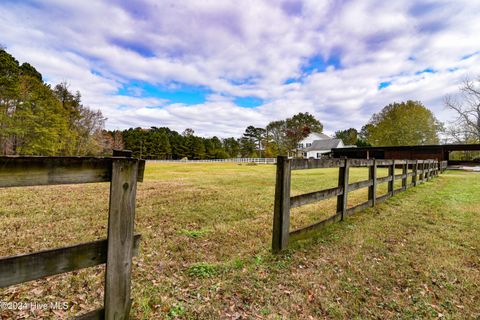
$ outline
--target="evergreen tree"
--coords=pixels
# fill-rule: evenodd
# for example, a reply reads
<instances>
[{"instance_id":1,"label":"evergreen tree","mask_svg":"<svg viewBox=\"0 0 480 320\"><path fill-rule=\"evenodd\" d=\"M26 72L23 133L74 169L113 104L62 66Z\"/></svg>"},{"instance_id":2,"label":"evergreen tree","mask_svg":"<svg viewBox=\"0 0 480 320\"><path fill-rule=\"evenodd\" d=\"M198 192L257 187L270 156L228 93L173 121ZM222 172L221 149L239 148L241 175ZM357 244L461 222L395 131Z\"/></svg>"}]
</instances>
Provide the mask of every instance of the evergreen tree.
<instances>
[{"instance_id":1,"label":"evergreen tree","mask_svg":"<svg viewBox=\"0 0 480 320\"><path fill-rule=\"evenodd\" d=\"M223 140L223 144L222 148L225 152L227 155L227 157L234 158L238 157L240 152L240 144L238 140L235 138L231 137Z\"/></svg>"},{"instance_id":2,"label":"evergreen tree","mask_svg":"<svg viewBox=\"0 0 480 320\"><path fill-rule=\"evenodd\" d=\"M205 159L206 157L206 151L203 139L199 137L194 136L190 136L186 139L190 142L189 147L189 154L188 158L191 159L197 159L195 160L201 159Z\"/></svg>"},{"instance_id":3,"label":"evergreen tree","mask_svg":"<svg viewBox=\"0 0 480 320\"><path fill-rule=\"evenodd\" d=\"M42 81L42 76L33 66L28 63L19 64L17 60L3 49L0 49L0 154L7 155L92 155L103 153L104 148L104 139L103 128L105 120L100 111L93 111L81 104L81 96L79 92L73 94L69 91L66 83L59 84L53 89Z\"/></svg>"}]
</instances>

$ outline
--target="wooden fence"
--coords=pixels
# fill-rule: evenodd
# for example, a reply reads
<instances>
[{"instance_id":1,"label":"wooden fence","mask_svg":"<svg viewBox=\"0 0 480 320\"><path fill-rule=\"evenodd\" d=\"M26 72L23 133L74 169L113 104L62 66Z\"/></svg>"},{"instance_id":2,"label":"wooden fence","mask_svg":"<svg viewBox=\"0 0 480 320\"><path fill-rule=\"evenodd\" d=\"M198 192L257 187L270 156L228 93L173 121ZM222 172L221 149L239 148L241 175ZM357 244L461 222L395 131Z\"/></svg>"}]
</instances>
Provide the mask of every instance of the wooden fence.
<instances>
[{"instance_id":1,"label":"wooden fence","mask_svg":"<svg viewBox=\"0 0 480 320\"><path fill-rule=\"evenodd\" d=\"M439 162L435 160L404 160L346 159L290 159L280 155L277 160L276 182L273 225L272 252L278 252L285 249L288 245L289 237L296 237L304 233L321 228L331 223L343 220L344 216L355 213L385 200L397 193L403 191L412 186L416 186L420 183L431 179L447 168L447 161ZM339 168L338 187L290 197L291 170L312 169L315 168ZM336 214L315 224L293 231L289 230L290 218L290 209L311 203L327 199L337 196L337 205ZM368 188L368 201L348 209L348 193L363 188ZM370 179L349 184L349 171L350 167L368 167ZM377 198L377 185L388 181L388 193ZM388 176L377 178L377 167L388 167ZM402 180L402 186L397 189L393 188L396 180ZM395 175L395 167L402 167L402 174ZM408 177L412 177L412 182L408 183Z\"/></svg>"},{"instance_id":2,"label":"wooden fence","mask_svg":"<svg viewBox=\"0 0 480 320\"><path fill-rule=\"evenodd\" d=\"M110 195L107 239L66 247L41 251L29 254L0 258L0 288L46 277L106 263L104 298L104 308L84 314L76 319L128 319L131 303L130 295L132 258L138 251L140 235L134 235L134 222L137 181L143 181L145 161L133 158L130 151L114 151L114 157L108 158L78 157L0 157L0 188L8 187L106 182L110 182Z\"/></svg>"}]
</instances>

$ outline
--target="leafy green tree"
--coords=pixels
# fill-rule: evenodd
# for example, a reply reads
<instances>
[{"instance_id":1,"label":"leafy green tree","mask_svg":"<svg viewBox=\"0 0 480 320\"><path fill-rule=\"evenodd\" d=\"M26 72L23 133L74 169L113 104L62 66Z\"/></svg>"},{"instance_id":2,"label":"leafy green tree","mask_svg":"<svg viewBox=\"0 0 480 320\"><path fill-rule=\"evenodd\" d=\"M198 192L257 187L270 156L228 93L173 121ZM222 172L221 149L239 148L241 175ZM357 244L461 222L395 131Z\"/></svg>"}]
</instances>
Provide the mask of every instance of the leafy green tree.
<instances>
[{"instance_id":1,"label":"leafy green tree","mask_svg":"<svg viewBox=\"0 0 480 320\"><path fill-rule=\"evenodd\" d=\"M297 153L297 147L299 142L308 136L310 133L314 132L321 133L323 130L323 124L312 115L307 112L305 113L299 113L290 118L286 119L286 145L288 150L295 150Z\"/></svg>"},{"instance_id":2,"label":"leafy green tree","mask_svg":"<svg viewBox=\"0 0 480 320\"><path fill-rule=\"evenodd\" d=\"M362 147L371 146L362 135L362 132L364 132L365 128L362 128L363 131L359 132L354 128L350 128L346 130L340 130L335 132L335 138L342 139L343 143L346 145L355 145L359 147Z\"/></svg>"},{"instance_id":3,"label":"leafy green tree","mask_svg":"<svg viewBox=\"0 0 480 320\"><path fill-rule=\"evenodd\" d=\"M367 147L371 146L371 144L367 142L368 141L361 138L358 138L356 145L358 147Z\"/></svg>"},{"instance_id":4,"label":"leafy green tree","mask_svg":"<svg viewBox=\"0 0 480 320\"><path fill-rule=\"evenodd\" d=\"M350 128L346 130L340 130L335 132L335 138L340 139L342 140L345 145L354 145L357 143L358 139L358 133L356 129L354 128Z\"/></svg>"},{"instance_id":5,"label":"leafy green tree","mask_svg":"<svg viewBox=\"0 0 480 320\"><path fill-rule=\"evenodd\" d=\"M380 112L373 115L370 121L362 130L362 134L368 140L366 141L374 146L390 146L438 144L439 140L438 134L443 130L443 125L434 117L433 113L419 102L410 100L406 102L390 104L382 109Z\"/></svg>"}]
</instances>

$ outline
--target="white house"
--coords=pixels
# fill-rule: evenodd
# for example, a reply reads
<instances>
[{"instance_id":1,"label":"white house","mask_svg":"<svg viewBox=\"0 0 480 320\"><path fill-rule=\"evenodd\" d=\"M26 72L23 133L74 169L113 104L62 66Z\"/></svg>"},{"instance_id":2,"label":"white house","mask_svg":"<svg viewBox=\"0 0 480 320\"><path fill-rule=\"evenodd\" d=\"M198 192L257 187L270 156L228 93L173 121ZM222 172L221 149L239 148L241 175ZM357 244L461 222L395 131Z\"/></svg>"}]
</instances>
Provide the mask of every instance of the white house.
<instances>
[{"instance_id":1,"label":"white house","mask_svg":"<svg viewBox=\"0 0 480 320\"><path fill-rule=\"evenodd\" d=\"M298 145L298 151L302 154L304 158L321 158L323 154L330 153L331 149L336 148L349 147L351 146L345 146L342 140L331 137L322 133L311 133L310 135L301 141Z\"/></svg>"}]
</instances>

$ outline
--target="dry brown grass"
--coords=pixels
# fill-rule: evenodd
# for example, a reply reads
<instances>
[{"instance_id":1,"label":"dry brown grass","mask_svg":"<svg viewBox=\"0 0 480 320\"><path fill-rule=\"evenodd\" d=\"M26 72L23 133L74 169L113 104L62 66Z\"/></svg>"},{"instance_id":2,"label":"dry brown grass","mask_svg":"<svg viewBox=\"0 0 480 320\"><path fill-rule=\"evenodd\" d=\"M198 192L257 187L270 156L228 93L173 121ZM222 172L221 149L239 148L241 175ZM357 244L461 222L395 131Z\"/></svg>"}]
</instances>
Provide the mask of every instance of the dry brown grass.
<instances>
[{"instance_id":1,"label":"dry brown grass","mask_svg":"<svg viewBox=\"0 0 480 320\"><path fill-rule=\"evenodd\" d=\"M480 281L480 175L473 173L448 173L425 184L402 193L373 209L369 209L321 232L311 239L294 243L286 253L274 256L269 252L270 246L274 184L274 166L242 166L234 164L148 164L144 183L138 187L136 231L142 234L140 255L135 259L133 281L133 317L137 319L156 319L171 318L194 319L243 318L260 319L342 319L347 318L406 319L443 317L447 319L479 317ZM108 184L0 189L1 246L0 256L4 256L99 239L106 236ZM58 318L94 309L102 304L103 268L99 267L37 281L0 290L0 301L69 301L71 308L67 313L0 311L2 318L8 319L22 316ZM294 171L292 187L294 194L335 186L337 169ZM327 217L334 209L334 200L292 210L292 229ZM352 194L352 205L365 200L366 189ZM355 181L366 179L366 170L354 169L351 177Z\"/></svg>"}]
</instances>

